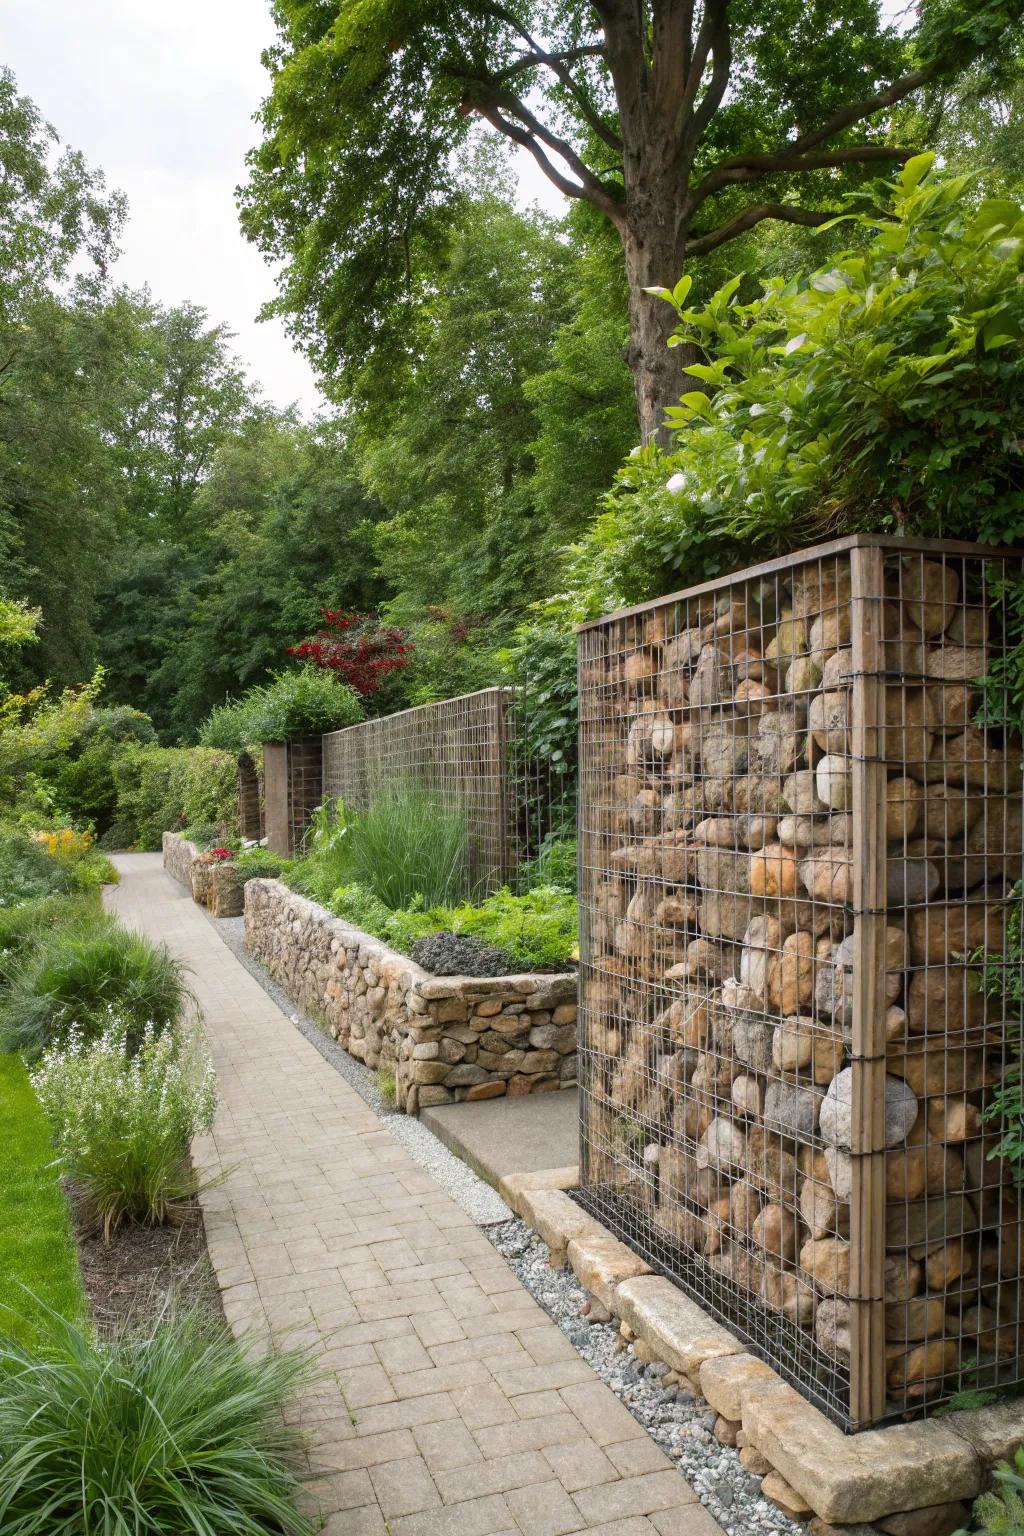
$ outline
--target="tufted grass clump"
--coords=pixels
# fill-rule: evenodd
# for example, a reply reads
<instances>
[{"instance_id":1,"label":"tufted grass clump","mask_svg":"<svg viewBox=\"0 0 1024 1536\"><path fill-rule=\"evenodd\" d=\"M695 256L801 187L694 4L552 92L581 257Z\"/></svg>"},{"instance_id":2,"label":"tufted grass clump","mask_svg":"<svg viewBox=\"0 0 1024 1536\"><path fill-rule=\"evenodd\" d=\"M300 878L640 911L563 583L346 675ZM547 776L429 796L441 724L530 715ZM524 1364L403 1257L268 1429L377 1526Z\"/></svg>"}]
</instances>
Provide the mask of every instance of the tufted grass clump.
<instances>
[{"instance_id":1,"label":"tufted grass clump","mask_svg":"<svg viewBox=\"0 0 1024 1536\"><path fill-rule=\"evenodd\" d=\"M0 1337L0 1527L7 1536L180 1536L187 1531L202 1536L312 1536L313 1526L296 1507L298 1435L284 1420L283 1411L312 1375L309 1355L295 1350L258 1356L242 1347L222 1326L195 1314L161 1318L147 1337L126 1336L104 1343L87 1329L50 1311L46 1336L37 1352L7 1335Z\"/></svg>"},{"instance_id":2,"label":"tufted grass clump","mask_svg":"<svg viewBox=\"0 0 1024 1536\"><path fill-rule=\"evenodd\" d=\"M74 1024L84 1040L98 1037L108 1025L112 1012L125 1027L128 1051L136 1050L147 1023L158 1033L174 1025L181 1018L189 998L182 966L163 945L154 945L144 937L123 928L107 915L92 913L78 921L57 927L30 948L11 976L8 989L0 995L0 1050L22 1050L32 1058L58 1039Z\"/></svg>"},{"instance_id":3,"label":"tufted grass clump","mask_svg":"<svg viewBox=\"0 0 1024 1536\"><path fill-rule=\"evenodd\" d=\"M426 907L454 904L469 897L469 835L465 814L430 792L409 784L394 783L381 788L368 809L354 814L349 822L348 853L350 880L366 887L391 910L407 907L418 897Z\"/></svg>"},{"instance_id":4,"label":"tufted grass clump","mask_svg":"<svg viewBox=\"0 0 1024 1536\"><path fill-rule=\"evenodd\" d=\"M46 1052L31 1081L49 1123L64 1172L82 1190L101 1226L105 1240L125 1220L158 1225L179 1220L202 1187L189 1161L192 1136L211 1127L217 1100L213 1064L195 1036L173 1030L158 1035L150 1024L145 1027L134 1054L127 1054L127 1027L113 1016L102 1034L90 1042L73 1026L65 1043Z\"/></svg>"}]
</instances>

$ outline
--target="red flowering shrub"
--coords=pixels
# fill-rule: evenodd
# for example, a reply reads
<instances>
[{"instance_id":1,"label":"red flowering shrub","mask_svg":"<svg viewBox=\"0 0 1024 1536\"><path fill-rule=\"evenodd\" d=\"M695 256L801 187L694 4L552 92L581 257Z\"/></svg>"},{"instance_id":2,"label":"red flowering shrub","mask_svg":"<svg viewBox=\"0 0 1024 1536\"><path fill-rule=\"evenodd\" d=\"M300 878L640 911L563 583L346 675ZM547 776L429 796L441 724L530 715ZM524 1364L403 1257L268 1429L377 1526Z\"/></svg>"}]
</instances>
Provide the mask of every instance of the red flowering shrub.
<instances>
[{"instance_id":1,"label":"red flowering shrub","mask_svg":"<svg viewBox=\"0 0 1024 1536\"><path fill-rule=\"evenodd\" d=\"M222 847L211 849L211 856L219 860L224 861L232 859L235 855L234 850Z\"/></svg>"},{"instance_id":2,"label":"red flowering shrub","mask_svg":"<svg viewBox=\"0 0 1024 1536\"><path fill-rule=\"evenodd\" d=\"M322 610L324 625L314 638L287 649L288 653L309 664L334 672L361 695L370 696L376 691L383 676L408 665L413 648L402 629L381 624L376 614L347 614L333 610Z\"/></svg>"}]
</instances>

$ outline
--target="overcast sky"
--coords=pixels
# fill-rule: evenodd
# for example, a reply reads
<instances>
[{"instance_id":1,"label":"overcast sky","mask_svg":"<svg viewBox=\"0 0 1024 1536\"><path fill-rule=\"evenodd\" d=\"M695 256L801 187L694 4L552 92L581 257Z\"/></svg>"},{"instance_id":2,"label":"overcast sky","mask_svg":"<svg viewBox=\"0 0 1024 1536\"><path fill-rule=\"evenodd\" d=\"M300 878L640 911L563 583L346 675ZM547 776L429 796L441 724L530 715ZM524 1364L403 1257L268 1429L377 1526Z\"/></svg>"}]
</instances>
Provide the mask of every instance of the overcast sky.
<instances>
[{"instance_id":1,"label":"overcast sky","mask_svg":"<svg viewBox=\"0 0 1024 1536\"><path fill-rule=\"evenodd\" d=\"M274 37L266 0L6 0L0 25L0 58L14 70L21 91L31 96L62 138L107 172L108 184L126 191L131 211L118 270L120 280L137 287L147 282L157 300L170 305L187 299L205 306L213 320L226 322L236 334L236 350L274 403L315 409L320 401L309 365L292 347L279 322L257 324L258 310L274 292L273 274L239 232L233 190L244 176L244 155L258 137L252 118L266 87L259 53ZM520 195L553 210L563 201L524 152L519 153ZM901 0L886 0L889 15L901 8Z\"/></svg>"},{"instance_id":2,"label":"overcast sky","mask_svg":"<svg viewBox=\"0 0 1024 1536\"><path fill-rule=\"evenodd\" d=\"M187 299L205 306L213 320L226 321L236 334L236 349L271 400L282 407L295 400L308 411L320 403L312 372L277 322L256 323L259 308L275 292L272 272L239 232L233 191L244 176L244 155L258 137L252 117L265 91L266 75L260 63L261 50L274 39L267 0L7 0L0 26L0 58L13 69L21 92L30 95L63 139L104 170L109 184L127 192L131 213L116 274L133 287L148 283L156 299L168 305ZM548 191L547 183L526 173L531 197ZM548 206L561 200L552 188Z\"/></svg>"}]
</instances>

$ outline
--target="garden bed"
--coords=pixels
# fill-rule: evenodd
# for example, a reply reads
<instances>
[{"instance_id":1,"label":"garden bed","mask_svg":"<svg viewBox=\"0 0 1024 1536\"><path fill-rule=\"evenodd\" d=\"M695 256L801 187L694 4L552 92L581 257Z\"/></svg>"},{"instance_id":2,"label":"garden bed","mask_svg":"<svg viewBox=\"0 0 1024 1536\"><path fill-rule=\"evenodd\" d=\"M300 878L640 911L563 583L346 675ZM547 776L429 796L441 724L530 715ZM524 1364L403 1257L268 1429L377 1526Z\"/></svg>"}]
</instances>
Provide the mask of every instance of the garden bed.
<instances>
[{"instance_id":1,"label":"garden bed","mask_svg":"<svg viewBox=\"0 0 1024 1536\"><path fill-rule=\"evenodd\" d=\"M428 1105L547 1091L573 1086L576 1080L576 974L527 973L496 977L433 977L414 962L276 880L253 879L245 887L246 949L285 990L358 1060L393 1076L397 1108L412 1115Z\"/></svg>"},{"instance_id":2,"label":"garden bed","mask_svg":"<svg viewBox=\"0 0 1024 1536\"><path fill-rule=\"evenodd\" d=\"M180 1226L148 1226L126 1222L105 1241L81 1196L71 1187L67 1187L81 1278L92 1322L100 1337L115 1337L127 1330L143 1333L152 1327L166 1307L169 1294L214 1319L224 1319L221 1297L208 1255L203 1215L198 1201L192 1202Z\"/></svg>"}]
</instances>

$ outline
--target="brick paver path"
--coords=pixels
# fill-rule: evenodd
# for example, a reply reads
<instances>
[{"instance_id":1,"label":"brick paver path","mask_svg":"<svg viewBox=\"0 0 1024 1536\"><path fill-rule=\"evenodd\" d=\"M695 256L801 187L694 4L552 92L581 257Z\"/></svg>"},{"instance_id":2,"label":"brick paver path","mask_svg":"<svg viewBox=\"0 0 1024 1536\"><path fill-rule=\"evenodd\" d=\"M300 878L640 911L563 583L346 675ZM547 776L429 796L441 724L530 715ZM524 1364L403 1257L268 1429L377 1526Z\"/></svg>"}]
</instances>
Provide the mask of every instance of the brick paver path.
<instances>
[{"instance_id":1,"label":"brick paver path","mask_svg":"<svg viewBox=\"0 0 1024 1536\"><path fill-rule=\"evenodd\" d=\"M214 1132L196 1151L204 1171L233 1166L229 1180L203 1200L209 1245L232 1326L266 1328L279 1342L313 1342L327 1377L303 1402L301 1417L309 1435L310 1489L333 1536L557 1536L583 1530L610 1536L723 1536L677 1470L539 1307L474 1223L407 1154L367 1105L299 1033L231 953L179 884L163 873L159 855L124 855L116 859L122 880L107 902L125 923L164 941L187 962L217 1068L222 1098Z\"/></svg>"}]
</instances>

